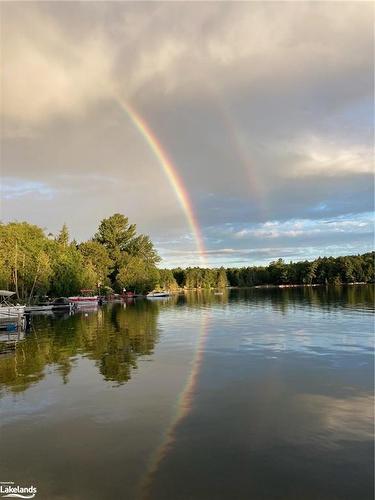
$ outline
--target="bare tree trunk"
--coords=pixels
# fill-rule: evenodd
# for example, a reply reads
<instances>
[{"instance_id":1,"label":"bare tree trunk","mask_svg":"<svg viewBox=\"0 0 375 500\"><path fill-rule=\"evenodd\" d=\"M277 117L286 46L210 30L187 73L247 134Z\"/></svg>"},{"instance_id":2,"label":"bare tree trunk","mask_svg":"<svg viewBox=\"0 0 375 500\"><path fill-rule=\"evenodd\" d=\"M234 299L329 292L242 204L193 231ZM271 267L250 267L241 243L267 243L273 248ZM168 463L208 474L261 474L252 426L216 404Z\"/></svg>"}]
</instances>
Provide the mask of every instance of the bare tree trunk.
<instances>
[{"instance_id":1,"label":"bare tree trunk","mask_svg":"<svg viewBox=\"0 0 375 500\"><path fill-rule=\"evenodd\" d=\"M18 281L18 268L17 270L18 261L17 263L18 257L18 243L16 239L15 250L15 261L14 278L15 288L17 299L19 300Z\"/></svg>"},{"instance_id":2,"label":"bare tree trunk","mask_svg":"<svg viewBox=\"0 0 375 500\"><path fill-rule=\"evenodd\" d=\"M37 268L34 280L30 293L28 302L29 304L31 303L31 299L33 294L36 283L40 268L40 263L39 261Z\"/></svg>"},{"instance_id":3,"label":"bare tree trunk","mask_svg":"<svg viewBox=\"0 0 375 500\"><path fill-rule=\"evenodd\" d=\"M22 268L22 275L23 279L22 282L22 299L24 299L26 294L25 293L25 257L26 257L25 253L23 253Z\"/></svg>"}]
</instances>

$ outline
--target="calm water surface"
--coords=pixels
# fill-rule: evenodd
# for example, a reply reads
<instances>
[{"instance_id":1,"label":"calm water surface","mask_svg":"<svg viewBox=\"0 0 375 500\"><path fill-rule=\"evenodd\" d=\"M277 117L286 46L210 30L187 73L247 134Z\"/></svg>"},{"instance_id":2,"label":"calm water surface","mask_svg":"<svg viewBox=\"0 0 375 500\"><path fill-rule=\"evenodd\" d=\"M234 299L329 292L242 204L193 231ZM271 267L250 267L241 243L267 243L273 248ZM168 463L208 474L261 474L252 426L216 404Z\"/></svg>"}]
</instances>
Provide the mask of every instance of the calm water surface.
<instances>
[{"instance_id":1,"label":"calm water surface","mask_svg":"<svg viewBox=\"0 0 375 500\"><path fill-rule=\"evenodd\" d=\"M145 500L350 499L373 499L373 370L374 290L371 285L336 288L232 291L218 296L212 292L183 295L164 301L140 301L126 306L119 304L73 314L35 316L32 331L13 348L0 342L0 399L1 415L0 480L27 486L36 485L39 499L141 499Z\"/></svg>"}]
</instances>

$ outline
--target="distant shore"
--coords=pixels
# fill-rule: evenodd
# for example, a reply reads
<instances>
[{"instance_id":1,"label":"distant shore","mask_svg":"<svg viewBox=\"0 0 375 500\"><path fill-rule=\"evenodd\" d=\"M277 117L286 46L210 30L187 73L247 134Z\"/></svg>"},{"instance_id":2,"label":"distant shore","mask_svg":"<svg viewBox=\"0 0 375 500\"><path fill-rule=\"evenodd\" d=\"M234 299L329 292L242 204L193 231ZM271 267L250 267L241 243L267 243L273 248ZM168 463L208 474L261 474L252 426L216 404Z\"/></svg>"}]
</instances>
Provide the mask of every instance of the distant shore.
<instances>
[{"instance_id":1,"label":"distant shore","mask_svg":"<svg viewBox=\"0 0 375 500\"><path fill-rule=\"evenodd\" d=\"M364 285L368 285L375 284L374 282L350 282L348 283L339 283L331 284L333 283L323 284L280 284L276 285L274 284L270 284L247 286L228 286L224 288L206 288L202 287L198 288L181 288L177 290L170 292L173 293L179 293L187 291L201 291L208 290L206 291L220 290L222 291L229 290L262 289L268 289L291 288L301 288L330 287L345 286Z\"/></svg>"},{"instance_id":2,"label":"distant shore","mask_svg":"<svg viewBox=\"0 0 375 500\"><path fill-rule=\"evenodd\" d=\"M341 286L364 285L371 284L371 282L349 282L347 283L325 284L317 283L319 284L287 284L271 285L273 284L267 285L257 285L251 288L285 288L318 287L324 287Z\"/></svg>"}]
</instances>

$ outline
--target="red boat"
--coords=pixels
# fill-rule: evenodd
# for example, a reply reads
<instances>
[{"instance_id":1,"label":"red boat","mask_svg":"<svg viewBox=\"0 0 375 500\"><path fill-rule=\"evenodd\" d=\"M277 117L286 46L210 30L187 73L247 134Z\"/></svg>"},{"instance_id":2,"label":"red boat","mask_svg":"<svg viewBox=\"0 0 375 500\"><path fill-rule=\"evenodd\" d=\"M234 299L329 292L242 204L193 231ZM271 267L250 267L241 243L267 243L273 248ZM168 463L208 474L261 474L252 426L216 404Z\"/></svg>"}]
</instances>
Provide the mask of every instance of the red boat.
<instances>
[{"instance_id":1,"label":"red boat","mask_svg":"<svg viewBox=\"0 0 375 500\"><path fill-rule=\"evenodd\" d=\"M90 305L93 306L97 306L99 298L98 295L80 295L82 296L78 296L68 297L69 302L70 302L78 306L86 306ZM82 289L81 292L83 294L88 294L93 292L93 290L86 289Z\"/></svg>"}]
</instances>

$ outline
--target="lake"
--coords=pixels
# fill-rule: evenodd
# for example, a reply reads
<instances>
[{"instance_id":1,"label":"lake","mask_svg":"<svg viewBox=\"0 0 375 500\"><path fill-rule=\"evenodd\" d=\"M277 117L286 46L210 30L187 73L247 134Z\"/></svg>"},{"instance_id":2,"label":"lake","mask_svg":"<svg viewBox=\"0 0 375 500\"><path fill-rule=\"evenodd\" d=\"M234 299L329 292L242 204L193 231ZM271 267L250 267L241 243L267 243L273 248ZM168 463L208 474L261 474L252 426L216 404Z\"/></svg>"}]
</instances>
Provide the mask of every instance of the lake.
<instances>
[{"instance_id":1,"label":"lake","mask_svg":"<svg viewBox=\"0 0 375 500\"><path fill-rule=\"evenodd\" d=\"M1 445L0 480L37 488L36 498L45 499L209 500L286 499L300 500L373 499L373 376L374 286L367 286L231 290L218 295L213 292L193 292L163 300L139 300L132 304L115 304L72 314L34 316L31 331L12 348L1 345L0 368Z\"/></svg>"}]
</instances>

